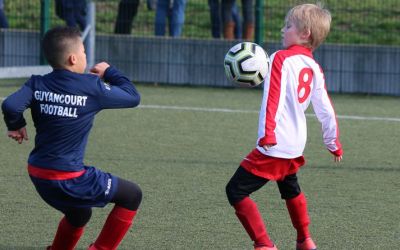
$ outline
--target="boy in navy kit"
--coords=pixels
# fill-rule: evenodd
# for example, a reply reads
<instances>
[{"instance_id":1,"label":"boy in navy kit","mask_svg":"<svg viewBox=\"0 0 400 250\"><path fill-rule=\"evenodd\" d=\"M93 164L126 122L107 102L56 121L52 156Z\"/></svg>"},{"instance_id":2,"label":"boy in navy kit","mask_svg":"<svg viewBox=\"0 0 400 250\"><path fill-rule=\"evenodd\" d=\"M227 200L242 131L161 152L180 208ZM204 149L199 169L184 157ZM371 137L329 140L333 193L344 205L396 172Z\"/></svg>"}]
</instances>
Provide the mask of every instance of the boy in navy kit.
<instances>
[{"instance_id":1,"label":"boy in navy kit","mask_svg":"<svg viewBox=\"0 0 400 250\"><path fill-rule=\"evenodd\" d=\"M115 204L106 221L97 239L88 249L95 250L107 250L116 249L131 225L142 198L141 190L136 184L100 170L94 167L84 165L83 159L89 133L96 114L103 109L130 108L139 105L140 96L135 87L120 71L104 62L95 65L91 70L91 74L84 74L86 66L86 57L79 30L67 27L57 27L47 32L42 42L42 46L46 59L53 68L52 72L43 76L33 76L17 91L5 99L2 105L5 120L8 130L8 136L20 143L28 138L26 130L26 123L22 113L29 107L36 130L35 145L28 158L28 172L33 183L40 196L50 205L64 214L60 222L52 244L48 249L55 250L70 250L74 249L84 231L84 227L91 217L93 207L103 207L110 202Z\"/></svg>"},{"instance_id":2,"label":"boy in navy kit","mask_svg":"<svg viewBox=\"0 0 400 250\"><path fill-rule=\"evenodd\" d=\"M271 64L268 76L264 85L264 93L259 118L258 138L256 148L245 157L226 187L228 200L235 210L236 215L250 237L254 242L254 248L258 250L278 250L269 237L262 218L256 204L249 196L271 180L276 181L282 198L286 201L286 205L293 225L297 232L296 250L312 250L317 249L308 229L309 221L306 198L300 189L296 174L305 161L303 155L307 134L305 111L311 102L318 119L322 123L323 140L328 150L333 154L335 162L340 162L342 158L342 148L339 138L339 131L333 107L329 99L325 86L325 79L321 68L313 58L312 52L323 42L330 30L331 16L329 12L318 5L310 4L303 4L293 8L286 14L285 25L282 29L283 50L278 51L271 55Z\"/></svg>"}]
</instances>

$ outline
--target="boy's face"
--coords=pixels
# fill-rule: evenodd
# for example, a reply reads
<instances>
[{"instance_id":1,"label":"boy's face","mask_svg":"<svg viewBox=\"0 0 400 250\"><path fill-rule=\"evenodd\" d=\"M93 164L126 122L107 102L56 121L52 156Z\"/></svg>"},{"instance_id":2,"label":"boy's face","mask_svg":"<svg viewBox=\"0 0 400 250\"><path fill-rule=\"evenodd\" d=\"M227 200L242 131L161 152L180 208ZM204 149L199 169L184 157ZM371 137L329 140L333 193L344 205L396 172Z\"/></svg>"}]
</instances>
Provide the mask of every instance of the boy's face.
<instances>
[{"instance_id":1,"label":"boy's face","mask_svg":"<svg viewBox=\"0 0 400 250\"><path fill-rule=\"evenodd\" d=\"M80 41L78 44L77 49L75 53L76 53L76 59L77 57L76 64L76 69L77 73L84 73L87 65L85 50L84 46L81 40Z\"/></svg>"},{"instance_id":2,"label":"boy's face","mask_svg":"<svg viewBox=\"0 0 400 250\"><path fill-rule=\"evenodd\" d=\"M282 44L284 48L287 48L293 45L298 44L303 44L304 42L299 31L296 26L292 21L285 21L285 26L281 29L282 35Z\"/></svg>"}]
</instances>

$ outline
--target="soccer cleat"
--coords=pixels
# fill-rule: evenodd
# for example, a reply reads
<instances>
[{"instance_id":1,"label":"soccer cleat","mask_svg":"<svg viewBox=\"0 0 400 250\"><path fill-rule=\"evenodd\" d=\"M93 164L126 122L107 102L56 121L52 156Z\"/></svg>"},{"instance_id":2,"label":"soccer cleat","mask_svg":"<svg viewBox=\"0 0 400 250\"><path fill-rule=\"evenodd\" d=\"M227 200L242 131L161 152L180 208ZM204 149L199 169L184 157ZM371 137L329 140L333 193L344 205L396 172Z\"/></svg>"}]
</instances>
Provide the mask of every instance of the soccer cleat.
<instances>
[{"instance_id":1,"label":"soccer cleat","mask_svg":"<svg viewBox=\"0 0 400 250\"><path fill-rule=\"evenodd\" d=\"M317 246L316 245L311 238L306 238L303 242L299 243L298 241L296 244L296 250L317 250Z\"/></svg>"},{"instance_id":2,"label":"soccer cleat","mask_svg":"<svg viewBox=\"0 0 400 250\"><path fill-rule=\"evenodd\" d=\"M273 247L269 247L265 246L255 247L254 250L278 250L278 249L275 244Z\"/></svg>"}]
</instances>

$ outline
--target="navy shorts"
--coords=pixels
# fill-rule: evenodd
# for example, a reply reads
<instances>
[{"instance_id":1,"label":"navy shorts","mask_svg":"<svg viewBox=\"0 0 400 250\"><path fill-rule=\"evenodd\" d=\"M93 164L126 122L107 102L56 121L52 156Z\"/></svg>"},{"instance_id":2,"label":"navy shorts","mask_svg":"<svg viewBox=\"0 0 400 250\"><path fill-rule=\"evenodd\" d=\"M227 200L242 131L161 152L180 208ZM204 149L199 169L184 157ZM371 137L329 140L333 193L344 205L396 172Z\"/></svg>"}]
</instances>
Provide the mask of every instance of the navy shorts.
<instances>
[{"instance_id":1,"label":"navy shorts","mask_svg":"<svg viewBox=\"0 0 400 250\"><path fill-rule=\"evenodd\" d=\"M44 201L54 208L63 212L64 211L71 208L80 208L103 207L110 202L116 192L118 185L118 178L110 173L106 173L94 167L84 166L85 173L80 176L75 178L64 180L50 180L38 178L30 176L33 183L37 191Z\"/></svg>"}]
</instances>

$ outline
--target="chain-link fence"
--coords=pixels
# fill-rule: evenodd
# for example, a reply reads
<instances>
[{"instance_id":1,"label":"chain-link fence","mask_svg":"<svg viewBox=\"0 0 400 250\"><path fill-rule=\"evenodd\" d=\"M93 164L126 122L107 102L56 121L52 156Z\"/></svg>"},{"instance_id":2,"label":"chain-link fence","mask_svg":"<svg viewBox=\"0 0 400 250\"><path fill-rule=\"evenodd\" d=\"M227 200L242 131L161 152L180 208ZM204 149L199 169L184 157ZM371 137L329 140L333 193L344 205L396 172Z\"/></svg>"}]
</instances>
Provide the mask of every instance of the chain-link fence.
<instances>
[{"instance_id":1,"label":"chain-link fence","mask_svg":"<svg viewBox=\"0 0 400 250\"><path fill-rule=\"evenodd\" d=\"M322 3L331 11L333 18L332 29L327 41L328 43L355 44L400 45L400 0L326 0ZM138 37L155 36L156 27L157 0L96 0L96 33L127 33ZM178 2L182 2L184 11L184 18L181 37L190 38L209 39L213 38L211 17L213 12L218 12L217 8L221 9L221 0L174 0ZM40 4L44 0L5 0L4 11L10 29L39 30L41 21L40 12ZM266 26L262 27L264 35L264 41L278 41L280 37L280 30L283 24L284 17L289 8L296 4L302 3L306 1L294 0L283 1L277 0L264 0L263 5L263 21ZM64 24L63 18L68 18L62 13L68 13L73 3L78 1L77 7L86 0L50 0L50 26ZM236 9L233 13L240 20L235 20L235 25L241 29L235 37L239 38L244 28L242 12L243 8L242 1L237 0ZM220 24L221 37L223 37L224 24ZM257 0L251 0L253 10ZM165 2L169 5L170 0L162 0L158 2ZM66 2L65 6L60 6L59 2ZM168 12L176 11L171 7ZM168 26L165 32L168 36Z\"/></svg>"},{"instance_id":2,"label":"chain-link fence","mask_svg":"<svg viewBox=\"0 0 400 250\"><path fill-rule=\"evenodd\" d=\"M260 44L271 54L280 48L281 31L286 13L292 6L306 2L298 0L250 0L236 1L236 5L227 7L225 0L46 0L4 0L4 11L8 28L0 30L0 72L7 75L1 67L36 65L40 64L40 32L54 26L67 24L80 27L83 32L88 24L85 19L88 14L87 3L93 2L95 6L95 16L96 36L92 35L96 49L92 54L96 61L105 60L125 71L135 82L155 82L173 84L186 84L216 86L231 86L224 76L223 58L228 48L241 39L252 40L257 37ZM356 92L400 95L400 0L326 0L321 2L332 14L333 20L330 33L325 44L315 51L315 58L324 68L329 90L339 92ZM4 24L0 12L0 25Z\"/></svg>"}]
</instances>

